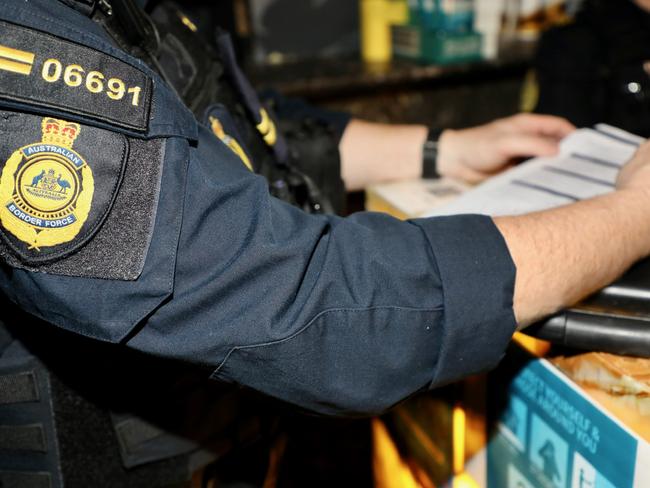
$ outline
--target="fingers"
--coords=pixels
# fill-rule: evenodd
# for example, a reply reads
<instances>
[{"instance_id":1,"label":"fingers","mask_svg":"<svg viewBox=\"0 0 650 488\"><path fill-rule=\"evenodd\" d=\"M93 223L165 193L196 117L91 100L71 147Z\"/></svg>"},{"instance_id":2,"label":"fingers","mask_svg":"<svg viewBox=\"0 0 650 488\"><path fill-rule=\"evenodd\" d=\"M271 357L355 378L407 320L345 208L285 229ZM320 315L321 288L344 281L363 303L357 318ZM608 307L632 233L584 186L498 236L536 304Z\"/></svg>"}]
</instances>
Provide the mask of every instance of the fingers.
<instances>
[{"instance_id":1,"label":"fingers","mask_svg":"<svg viewBox=\"0 0 650 488\"><path fill-rule=\"evenodd\" d=\"M618 189L629 187L650 187L650 181L645 175L650 167L650 141L645 141L638 149L630 161L625 164L618 175L616 185Z\"/></svg>"},{"instance_id":2,"label":"fingers","mask_svg":"<svg viewBox=\"0 0 650 488\"><path fill-rule=\"evenodd\" d=\"M439 151L439 161L440 169L444 165L453 169L446 172L459 176L466 181L475 182L501 170L515 159L524 157L553 156L558 153L560 140L573 131L575 127L564 119L548 115L520 114L477 127L458 131L444 131L450 134L441 136ZM462 168L474 170L475 174L463 173Z\"/></svg>"},{"instance_id":3,"label":"fingers","mask_svg":"<svg viewBox=\"0 0 650 488\"><path fill-rule=\"evenodd\" d=\"M498 143L498 151L506 160L511 158L522 157L554 156L559 152L559 141L553 137L533 135L514 134L503 137Z\"/></svg>"},{"instance_id":4,"label":"fingers","mask_svg":"<svg viewBox=\"0 0 650 488\"><path fill-rule=\"evenodd\" d=\"M646 140L639 146L635 154L634 159L638 156L647 157L650 153L650 140Z\"/></svg>"},{"instance_id":5,"label":"fingers","mask_svg":"<svg viewBox=\"0 0 650 488\"><path fill-rule=\"evenodd\" d=\"M491 174L485 173L480 172L468 167L464 167L456 176L460 179L466 183L471 184L477 184L487 179Z\"/></svg>"},{"instance_id":6,"label":"fingers","mask_svg":"<svg viewBox=\"0 0 650 488\"><path fill-rule=\"evenodd\" d=\"M650 141L647 141L641 144L633 156L624 166L624 168L633 169L650 163Z\"/></svg>"},{"instance_id":7,"label":"fingers","mask_svg":"<svg viewBox=\"0 0 650 488\"><path fill-rule=\"evenodd\" d=\"M530 114L519 114L510 118L513 125L518 129L527 133L544 135L561 139L568 135L577 128L567 120L563 118L550 115Z\"/></svg>"}]
</instances>

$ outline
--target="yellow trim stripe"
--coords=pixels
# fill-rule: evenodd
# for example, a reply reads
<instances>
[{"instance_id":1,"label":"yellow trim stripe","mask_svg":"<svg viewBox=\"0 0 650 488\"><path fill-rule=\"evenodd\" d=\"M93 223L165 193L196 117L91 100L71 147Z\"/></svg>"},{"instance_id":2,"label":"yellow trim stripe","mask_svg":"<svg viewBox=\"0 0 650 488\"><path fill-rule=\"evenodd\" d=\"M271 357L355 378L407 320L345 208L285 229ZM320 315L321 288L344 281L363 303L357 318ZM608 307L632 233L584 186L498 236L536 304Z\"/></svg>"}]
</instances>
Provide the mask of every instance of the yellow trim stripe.
<instances>
[{"instance_id":1,"label":"yellow trim stripe","mask_svg":"<svg viewBox=\"0 0 650 488\"><path fill-rule=\"evenodd\" d=\"M30 75L33 66L35 55L32 53L14 49L0 44L0 70L2 70L25 75Z\"/></svg>"},{"instance_id":2,"label":"yellow trim stripe","mask_svg":"<svg viewBox=\"0 0 650 488\"><path fill-rule=\"evenodd\" d=\"M268 145L272 146L276 143L277 139L277 131L274 123L264 108L260 109L261 122L256 126L258 130L262 135L265 141Z\"/></svg>"},{"instance_id":3,"label":"yellow trim stripe","mask_svg":"<svg viewBox=\"0 0 650 488\"><path fill-rule=\"evenodd\" d=\"M178 12L178 14L182 23L193 32L197 32L198 30L197 26L185 15L180 12Z\"/></svg>"},{"instance_id":4,"label":"yellow trim stripe","mask_svg":"<svg viewBox=\"0 0 650 488\"><path fill-rule=\"evenodd\" d=\"M270 130L264 135L264 139L267 144L271 146L272 146L276 143L277 139L277 131L274 123L271 120L270 125Z\"/></svg>"},{"instance_id":5,"label":"yellow trim stripe","mask_svg":"<svg viewBox=\"0 0 650 488\"><path fill-rule=\"evenodd\" d=\"M0 58L0 70L2 70L25 75L30 75L32 69L32 65L20 63Z\"/></svg>"},{"instance_id":6,"label":"yellow trim stripe","mask_svg":"<svg viewBox=\"0 0 650 488\"><path fill-rule=\"evenodd\" d=\"M246 166L250 171L254 171L252 164L250 160L238 142L234 139L233 137L228 145L240 158Z\"/></svg>"},{"instance_id":7,"label":"yellow trim stripe","mask_svg":"<svg viewBox=\"0 0 650 488\"><path fill-rule=\"evenodd\" d=\"M33 53L22 51L4 46L0 44L0 57L6 58L11 60L28 64L33 64L35 56Z\"/></svg>"},{"instance_id":8,"label":"yellow trim stripe","mask_svg":"<svg viewBox=\"0 0 650 488\"><path fill-rule=\"evenodd\" d=\"M268 114L265 109L262 108L260 111L260 115L261 119L260 123L256 126L259 132L263 134L264 135L268 133L270 128L269 126L270 118Z\"/></svg>"}]
</instances>

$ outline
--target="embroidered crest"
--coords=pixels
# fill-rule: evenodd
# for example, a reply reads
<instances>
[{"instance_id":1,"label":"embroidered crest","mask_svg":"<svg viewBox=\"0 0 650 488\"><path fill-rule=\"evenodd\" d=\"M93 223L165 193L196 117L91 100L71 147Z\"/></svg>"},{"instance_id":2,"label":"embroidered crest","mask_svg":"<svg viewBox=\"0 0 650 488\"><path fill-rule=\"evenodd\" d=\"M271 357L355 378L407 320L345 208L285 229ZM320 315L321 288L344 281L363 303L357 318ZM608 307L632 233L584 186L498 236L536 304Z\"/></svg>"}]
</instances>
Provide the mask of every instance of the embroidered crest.
<instances>
[{"instance_id":1,"label":"embroidered crest","mask_svg":"<svg viewBox=\"0 0 650 488\"><path fill-rule=\"evenodd\" d=\"M42 141L17 149L6 162L0 178L0 194L4 201L0 202L0 221L3 227L17 238L29 245L29 249L39 251L43 248L55 246L72 241L78 235L90 213L94 191L93 172L82 156L73 149L73 145L81 130L81 125L52 118L43 118L42 123Z\"/></svg>"}]
</instances>

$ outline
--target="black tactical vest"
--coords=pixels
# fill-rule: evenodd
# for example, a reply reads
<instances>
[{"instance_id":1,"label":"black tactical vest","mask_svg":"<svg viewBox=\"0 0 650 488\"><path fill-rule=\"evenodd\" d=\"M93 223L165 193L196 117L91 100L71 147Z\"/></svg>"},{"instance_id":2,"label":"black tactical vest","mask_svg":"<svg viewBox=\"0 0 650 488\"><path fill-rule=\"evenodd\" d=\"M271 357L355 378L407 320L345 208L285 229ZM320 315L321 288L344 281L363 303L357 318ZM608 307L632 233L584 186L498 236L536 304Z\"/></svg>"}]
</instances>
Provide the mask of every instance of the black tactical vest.
<instances>
[{"instance_id":1,"label":"black tactical vest","mask_svg":"<svg viewBox=\"0 0 650 488\"><path fill-rule=\"evenodd\" d=\"M133 0L110 0L110 16L100 6L109 4L106 0L94 9L93 17L103 25L121 48L142 59L161 75L193 112L198 121L211 128L223 140L234 139L243 152L253 171L266 177L271 194L310 213L340 213L344 206L344 188L340 175L340 160L338 150L338 138L326 123L311 118L303 120L279 120L270 107L263 105L238 65L230 37L226 32L217 29L212 36L198 36L193 22L182 12L180 4L165 0L154 4L148 17L134 6ZM82 10L86 11L86 0L79 0ZM214 42L206 42L205 37L212 38Z\"/></svg>"},{"instance_id":2,"label":"black tactical vest","mask_svg":"<svg viewBox=\"0 0 650 488\"><path fill-rule=\"evenodd\" d=\"M187 486L194 470L260 438L274 430L275 420L257 401L242 398L242 392L210 382L199 371L178 371L178 365L168 368L163 362L54 329L24 313L0 322L0 449L4 453L0 462L0 485L30 488L72 486ZM157 5L149 18L130 0L59 0L104 25L118 46L148 63L173 87L198 119L241 156L242 162L269 180L270 193L311 213L334 212L334 208L311 178L298 169L296 163L307 157L315 177L326 184L334 201L341 202L343 195L336 138L327 127L313 120L286 122L279 127L268 109L261 104L236 64L227 34L218 32L214 44L205 44L194 34L176 5L166 1Z\"/></svg>"}]
</instances>

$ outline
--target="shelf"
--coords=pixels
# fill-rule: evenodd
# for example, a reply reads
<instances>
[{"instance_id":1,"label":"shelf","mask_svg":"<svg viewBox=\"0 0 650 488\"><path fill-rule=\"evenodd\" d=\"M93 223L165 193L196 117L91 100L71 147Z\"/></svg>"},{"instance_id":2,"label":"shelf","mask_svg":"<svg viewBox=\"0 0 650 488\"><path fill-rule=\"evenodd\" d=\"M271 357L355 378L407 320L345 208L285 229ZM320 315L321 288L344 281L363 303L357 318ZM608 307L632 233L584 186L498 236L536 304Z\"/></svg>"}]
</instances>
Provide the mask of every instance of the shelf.
<instances>
[{"instance_id":1,"label":"shelf","mask_svg":"<svg viewBox=\"0 0 650 488\"><path fill-rule=\"evenodd\" d=\"M396 60L386 64L368 64L356 59L333 60L329 59L303 61L277 65L255 66L248 70L254 84L259 88L273 88L286 95L301 96L314 99L353 94L381 88L402 87L406 85L418 86L458 79L468 80L486 78L523 72L529 68L535 51L535 42L510 42L502 44L501 55L498 59L450 65L423 65L405 60Z\"/></svg>"}]
</instances>

